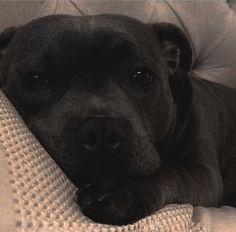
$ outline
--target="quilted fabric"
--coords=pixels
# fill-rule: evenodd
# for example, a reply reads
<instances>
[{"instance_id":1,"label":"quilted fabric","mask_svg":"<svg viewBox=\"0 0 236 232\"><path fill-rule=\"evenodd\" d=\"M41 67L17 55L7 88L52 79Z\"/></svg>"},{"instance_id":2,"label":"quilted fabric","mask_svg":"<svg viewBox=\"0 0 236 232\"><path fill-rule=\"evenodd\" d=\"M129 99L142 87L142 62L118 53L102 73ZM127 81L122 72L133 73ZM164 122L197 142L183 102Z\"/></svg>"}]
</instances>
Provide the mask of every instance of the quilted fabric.
<instances>
[{"instance_id":1,"label":"quilted fabric","mask_svg":"<svg viewBox=\"0 0 236 232\"><path fill-rule=\"evenodd\" d=\"M195 226L192 220L193 209L191 205L170 205L152 215L141 220L133 224L125 226L114 226L95 223L82 214L78 205L73 200L74 193L76 189L52 159L34 137L26 127L20 117L0 90L0 144L3 148L4 159L7 165L4 167L8 170L9 184L5 181L5 185L10 185L13 196L13 203L12 209L5 205L6 212L12 211L14 218L14 231L59 231L96 232L100 231L105 232L125 231L144 232L148 231L171 232L175 232L179 231L184 232L202 232L207 231L205 227L201 225ZM0 216L0 223L3 229L6 221L2 221ZM8 198L8 195L4 197Z\"/></svg>"}]
</instances>

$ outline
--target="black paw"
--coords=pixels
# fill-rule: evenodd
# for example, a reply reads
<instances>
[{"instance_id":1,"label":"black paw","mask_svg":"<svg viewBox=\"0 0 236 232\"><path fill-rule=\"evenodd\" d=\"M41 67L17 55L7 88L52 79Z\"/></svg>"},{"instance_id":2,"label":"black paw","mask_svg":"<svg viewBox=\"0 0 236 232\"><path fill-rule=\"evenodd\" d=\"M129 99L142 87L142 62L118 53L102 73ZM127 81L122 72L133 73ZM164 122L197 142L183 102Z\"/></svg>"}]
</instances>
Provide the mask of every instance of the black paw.
<instances>
[{"instance_id":1,"label":"black paw","mask_svg":"<svg viewBox=\"0 0 236 232\"><path fill-rule=\"evenodd\" d=\"M151 213L157 209L156 202L157 201L153 198L153 194L149 194L148 189L140 183L138 183L121 179L110 179L106 180L98 180L86 185L85 187L76 192L77 201L80 206L83 213L90 218L95 221L101 223L118 225L122 225L135 222L139 219L151 214Z\"/></svg>"}]
</instances>

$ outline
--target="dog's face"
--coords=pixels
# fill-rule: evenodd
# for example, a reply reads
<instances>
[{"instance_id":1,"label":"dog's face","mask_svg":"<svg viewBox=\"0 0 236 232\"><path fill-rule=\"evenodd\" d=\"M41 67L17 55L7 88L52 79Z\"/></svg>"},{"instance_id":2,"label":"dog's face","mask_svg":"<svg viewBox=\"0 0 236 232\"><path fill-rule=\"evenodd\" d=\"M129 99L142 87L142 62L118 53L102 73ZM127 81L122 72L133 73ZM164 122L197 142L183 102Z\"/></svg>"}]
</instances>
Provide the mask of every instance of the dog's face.
<instances>
[{"instance_id":1,"label":"dog's face","mask_svg":"<svg viewBox=\"0 0 236 232\"><path fill-rule=\"evenodd\" d=\"M169 36L158 29L166 26L156 28L126 17L120 16L102 15L104 16L73 17L69 16L51 16L36 20L18 29L14 36L3 57L2 76L2 86L3 90L18 110L29 127L49 153L76 185L84 184L92 180L107 177L132 177L146 176L153 173L159 168L161 159L159 151L164 148L163 142L172 132L176 118L176 104L169 81L181 62L178 47L164 36ZM158 30L161 36L158 40Z\"/></svg>"}]
</instances>

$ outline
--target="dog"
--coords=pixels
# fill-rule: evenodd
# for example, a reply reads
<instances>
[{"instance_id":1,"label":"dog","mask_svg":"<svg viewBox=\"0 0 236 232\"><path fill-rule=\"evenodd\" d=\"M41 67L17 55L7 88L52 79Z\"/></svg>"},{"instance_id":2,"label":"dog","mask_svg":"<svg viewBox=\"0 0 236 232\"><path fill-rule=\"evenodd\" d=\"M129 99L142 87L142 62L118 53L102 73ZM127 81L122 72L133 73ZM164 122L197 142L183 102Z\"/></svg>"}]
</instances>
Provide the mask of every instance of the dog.
<instances>
[{"instance_id":1,"label":"dog","mask_svg":"<svg viewBox=\"0 0 236 232\"><path fill-rule=\"evenodd\" d=\"M56 15L36 19L23 26L7 29L0 34L1 64L1 88L20 114L28 127L79 190L76 194L78 203L83 213L96 222L119 225L131 223L154 212L167 204L176 203L190 203L195 206L217 206L223 204L236 206L236 93L231 89L191 75L192 55L191 45L185 34L177 27L168 23L145 24L135 19L119 15L77 16Z\"/></svg>"}]
</instances>

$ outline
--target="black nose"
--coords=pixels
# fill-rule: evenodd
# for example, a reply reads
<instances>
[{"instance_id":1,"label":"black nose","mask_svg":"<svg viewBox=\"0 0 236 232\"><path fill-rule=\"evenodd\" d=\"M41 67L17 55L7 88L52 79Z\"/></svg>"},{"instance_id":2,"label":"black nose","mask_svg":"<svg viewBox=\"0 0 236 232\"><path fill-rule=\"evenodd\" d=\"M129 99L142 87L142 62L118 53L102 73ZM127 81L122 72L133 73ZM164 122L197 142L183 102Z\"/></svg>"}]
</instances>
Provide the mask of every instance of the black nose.
<instances>
[{"instance_id":1,"label":"black nose","mask_svg":"<svg viewBox=\"0 0 236 232\"><path fill-rule=\"evenodd\" d=\"M113 153L119 151L124 146L125 140L125 130L121 123L118 120L110 118L103 117L100 117L96 118L91 118L84 121L80 127L79 132L79 142L82 147L87 151L93 153L103 154L106 153Z\"/></svg>"}]
</instances>

